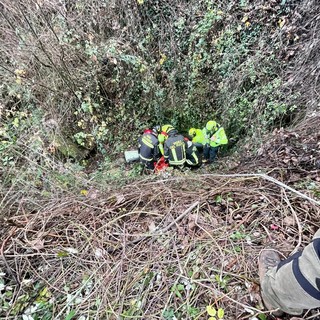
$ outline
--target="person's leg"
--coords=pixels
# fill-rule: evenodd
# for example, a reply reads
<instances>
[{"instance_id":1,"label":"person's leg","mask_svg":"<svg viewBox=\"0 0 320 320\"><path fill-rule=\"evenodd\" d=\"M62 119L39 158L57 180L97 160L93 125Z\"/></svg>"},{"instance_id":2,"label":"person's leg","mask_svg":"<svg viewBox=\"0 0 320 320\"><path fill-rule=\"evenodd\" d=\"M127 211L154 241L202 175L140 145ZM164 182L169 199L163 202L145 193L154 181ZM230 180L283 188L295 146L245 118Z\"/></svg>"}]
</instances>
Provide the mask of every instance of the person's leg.
<instances>
[{"instance_id":1,"label":"person's leg","mask_svg":"<svg viewBox=\"0 0 320 320\"><path fill-rule=\"evenodd\" d=\"M154 170L154 161L152 160L150 161L148 161L145 163L146 169L150 170Z\"/></svg>"},{"instance_id":2,"label":"person's leg","mask_svg":"<svg viewBox=\"0 0 320 320\"><path fill-rule=\"evenodd\" d=\"M259 265L261 281L261 289L262 297L268 309L279 309L289 314L298 315L302 313L304 309L310 309L320 307L320 228L315 235L313 241L303 249L302 253L296 254L289 258L278 263L280 259L276 261L274 250L263 250L260 255L259 260ZM264 274L263 268L273 259L277 266L270 269Z\"/></svg>"},{"instance_id":3,"label":"person's leg","mask_svg":"<svg viewBox=\"0 0 320 320\"><path fill-rule=\"evenodd\" d=\"M212 163L215 159L217 155L219 147L210 147L209 154L209 162Z\"/></svg>"},{"instance_id":4,"label":"person's leg","mask_svg":"<svg viewBox=\"0 0 320 320\"><path fill-rule=\"evenodd\" d=\"M209 144L206 144L203 148L203 152L204 162L205 162L209 160L209 152L210 148Z\"/></svg>"},{"instance_id":5,"label":"person's leg","mask_svg":"<svg viewBox=\"0 0 320 320\"><path fill-rule=\"evenodd\" d=\"M194 143L194 145L195 145L197 149L200 154L203 154L204 150L204 145L199 143Z\"/></svg>"},{"instance_id":6,"label":"person's leg","mask_svg":"<svg viewBox=\"0 0 320 320\"><path fill-rule=\"evenodd\" d=\"M140 159L140 163L142 164L143 168L143 172L147 172L149 173L153 171L154 169L154 162L153 160L149 161L142 159Z\"/></svg>"}]
</instances>

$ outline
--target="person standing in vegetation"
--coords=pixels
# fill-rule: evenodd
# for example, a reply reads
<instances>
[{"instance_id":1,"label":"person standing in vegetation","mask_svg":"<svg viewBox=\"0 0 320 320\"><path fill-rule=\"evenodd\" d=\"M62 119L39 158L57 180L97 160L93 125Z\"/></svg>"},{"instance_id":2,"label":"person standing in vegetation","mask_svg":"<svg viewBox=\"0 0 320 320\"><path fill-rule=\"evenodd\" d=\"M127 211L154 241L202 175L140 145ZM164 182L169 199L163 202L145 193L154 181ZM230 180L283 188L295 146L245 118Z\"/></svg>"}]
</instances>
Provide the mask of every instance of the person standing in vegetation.
<instances>
[{"instance_id":1,"label":"person standing in vegetation","mask_svg":"<svg viewBox=\"0 0 320 320\"><path fill-rule=\"evenodd\" d=\"M306 246L302 252L298 252L286 259L281 261L280 256L277 251L270 249L262 250L259 257L259 272L262 298L267 309L270 310L276 310L271 312L274 316L281 316L284 312L293 315L300 315L304 309L311 309L320 307L320 228L315 234L311 243ZM294 318L298 320L303 318Z\"/></svg>"},{"instance_id":2,"label":"person standing in vegetation","mask_svg":"<svg viewBox=\"0 0 320 320\"><path fill-rule=\"evenodd\" d=\"M138 152L139 152L140 162L144 165L146 169L150 170L154 170L154 161L157 161L160 157L159 145L158 138L158 131L156 127L155 126L152 130L150 129L146 129L143 134L139 139Z\"/></svg>"},{"instance_id":3,"label":"person standing in vegetation","mask_svg":"<svg viewBox=\"0 0 320 320\"><path fill-rule=\"evenodd\" d=\"M192 143L196 146L199 152L203 152L203 148L206 143L206 140L204 134L201 129L191 128L190 128L188 133L189 133L190 138L192 139Z\"/></svg>"},{"instance_id":4,"label":"person standing in vegetation","mask_svg":"<svg viewBox=\"0 0 320 320\"><path fill-rule=\"evenodd\" d=\"M183 135L179 134L177 130L173 129L168 132L168 136L164 143L164 157L166 161L167 162L168 162L170 166L182 166L185 164L186 160L186 144Z\"/></svg>"},{"instance_id":5,"label":"person standing in vegetation","mask_svg":"<svg viewBox=\"0 0 320 320\"><path fill-rule=\"evenodd\" d=\"M205 128L202 131L205 138L204 154L204 158L205 158L204 162L211 163L214 161L217 155L219 149L221 145L224 145L228 143L228 140L223 127L219 125L216 121L208 121Z\"/></svg>"}]
</instances>

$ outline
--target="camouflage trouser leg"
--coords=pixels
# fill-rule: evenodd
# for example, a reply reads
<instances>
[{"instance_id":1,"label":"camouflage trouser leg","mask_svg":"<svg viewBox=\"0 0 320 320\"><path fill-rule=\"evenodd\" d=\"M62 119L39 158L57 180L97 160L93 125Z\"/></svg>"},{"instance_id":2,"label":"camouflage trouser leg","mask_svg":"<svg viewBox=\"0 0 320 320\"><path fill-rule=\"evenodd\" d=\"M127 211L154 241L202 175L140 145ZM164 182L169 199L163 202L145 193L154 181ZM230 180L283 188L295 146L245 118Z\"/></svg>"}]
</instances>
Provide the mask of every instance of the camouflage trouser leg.
<instances>
[{"instance_id":1,"label":"camouflage trouser leg","mask_svg":"<svg viewBox=\"0 0 320 320\"><path fill-rule=\"evenodd\" d=\"M280 309L285 312L292 315L298 315L302 313L304 309L310 309L320 307L320 228L314 236L313 241L305 247L302 253L298 253L281 262L277 267L269 270L261 284L262 294L263 299L268 302L273 306Z\"/></svg>"}]
</instances>

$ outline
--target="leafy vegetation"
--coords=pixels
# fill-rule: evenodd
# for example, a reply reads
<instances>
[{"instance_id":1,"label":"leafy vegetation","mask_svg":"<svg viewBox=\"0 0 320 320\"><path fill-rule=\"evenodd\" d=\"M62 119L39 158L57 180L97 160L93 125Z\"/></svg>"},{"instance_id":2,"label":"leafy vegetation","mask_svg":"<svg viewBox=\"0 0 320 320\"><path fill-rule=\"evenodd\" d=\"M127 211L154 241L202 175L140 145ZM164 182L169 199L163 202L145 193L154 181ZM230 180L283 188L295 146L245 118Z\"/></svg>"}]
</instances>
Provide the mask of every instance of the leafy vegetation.
<instances>
[{"instance_id":1,"label":"leafy vegetation","mask_svg":"<svg viewBox=\"0 0 320 320\"><path fill-rule=\"evenodd\" d=\"M35 2L30 0L23 3L4 2L2 16L3 27L1 56L2 60L1 84L3 101L1 107L2 124L1 128L2 146L6 140L28 144L28 138L38 133L45 148L59 149L59 145L48 132L48 126L55 124L54 135L59 131L66 140L71 139L79 147L103 155L120 153L126 148L135 145L137 136L142 129L156 123L170 122L180 130L186 130L191 126L202 127L207 119L216 118L226 127L228 134L236 140L246 137L253 138L258 142L262 135L273 127L289 123L296 112L306 107L299 104L299 91L288 97L285 68L295 55L296 49L301 38L299 29L290 25L290 20L294 21L295 5L282 0L273 7L259 2L235 1L231 2L193 1L136 1L127 5L123 2L115 3L107 1L81 0L74 4L62 4L47 1ZM6 163L17 156L10 154L3 157ZM81 157L65 151L68 156Z\"/></svg>"}]
</instances>

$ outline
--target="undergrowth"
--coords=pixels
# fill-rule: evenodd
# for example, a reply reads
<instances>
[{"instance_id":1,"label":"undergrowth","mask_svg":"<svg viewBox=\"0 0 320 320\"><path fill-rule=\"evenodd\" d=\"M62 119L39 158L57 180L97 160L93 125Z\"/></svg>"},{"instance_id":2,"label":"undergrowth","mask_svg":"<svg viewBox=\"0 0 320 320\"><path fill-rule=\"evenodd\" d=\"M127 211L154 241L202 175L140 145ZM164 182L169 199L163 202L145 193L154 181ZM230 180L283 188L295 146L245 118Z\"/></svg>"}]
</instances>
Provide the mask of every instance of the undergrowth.
<instances>
[{"instance_id":1,"label":"undergrowth","mask_svg":"<svg viewBox=\"0 0 320 320\"><path fill-rule=\"evenodd\" d=\"M221 319L230 320L243 318L250 319L267 319L259 293L257 259L261 248L270 247L287 254L307 244L317 228L319 213L319 202L290 191L275 180L269 181L262 178L237 175L226 177L208 174L173 177L163 180L136 181L122 188L108 193L96 190L76 196L61 197L48 201L40 208L31 212L23 202L17 210L16 215L0 223L4 235L1 249L2 261L0 275L0 316L25 320L46 319L111 319L163 319L167 320L188 319Z\"/></svg>"},{"instance_id":2,"label":"undergrowth","mask_svg":"<svg viewBox=\"0 0 320 320\"><path fill-rule=\"evenodd\" d=\"M318 82L314 80L318 56L314 54L319 46L316 18L319 4L311 0L304 0L302 5L287 1L273 1L273 5L260 1L187 1L176 0L168 2L163 0L111 1L80 0L75 3L27 0L22 3L5 0L1 4L0 86L1 90L0 113L0 170L2 206L6 208L21 201L35 202L43 197L54 197L66 192L78 194L79 190L86 190L97 184L107 187L140 176L138 167L128 170L119 159L126 148L136 148L137 138L144 128L156 124L170 123L185 133L191 127L202 128L209 119L217 119L225 128L230 141L231 152L241 152L238 146L249 145L252 151L257 150L262 141L262 136L274 128L289 125L317 107Z\"/></svg>"},{"instance_id":3,"label":"undergrowth","mask_svg":"<svg viewBox=\"0 0 320 320\"><path fill-rule=\"evenodd\" d=\"M75 4L60 4L56 2L38 2L30 0L23 3L4 1L2 13L1 83L2 93L1 114L2 120L1 137L19 128L21 132L27 117L30 126L38 126L40 117L42 124L48 121L55 122L62 135L69 138L80 147L103 155L121 153L125 148L135 146L137 136L142 129L156 123L170 122L184 132L190 127L202 127L208 119L217 118L227 130L229 136L235 139L252 138L258 144L261 135L274 127L289 124L296 113L307 109L301 102L299 89L289 95L287 68L299 53L300 43L306 38L298 23L309 19L303 9L313 1L305 1L305 6L298 7L293 3L285 1L275 1L273 6L259 2L237 1L230 2L192 1L153 1L113 2L79 1ZM50 135L46 146L54 139Z\"/></svg>"}]
</instances>

